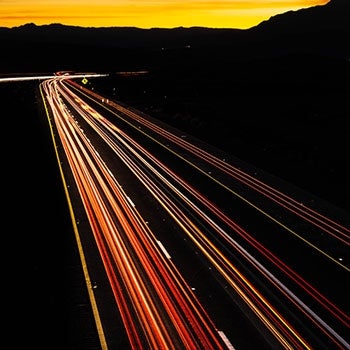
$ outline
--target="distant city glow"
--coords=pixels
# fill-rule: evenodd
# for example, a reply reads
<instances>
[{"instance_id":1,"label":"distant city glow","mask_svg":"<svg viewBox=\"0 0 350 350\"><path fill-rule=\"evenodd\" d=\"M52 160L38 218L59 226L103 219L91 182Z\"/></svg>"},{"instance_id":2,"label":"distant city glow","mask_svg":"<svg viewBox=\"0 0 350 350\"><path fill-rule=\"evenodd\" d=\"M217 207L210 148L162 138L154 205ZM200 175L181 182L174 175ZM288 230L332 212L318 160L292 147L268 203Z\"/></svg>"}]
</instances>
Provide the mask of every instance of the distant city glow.
<instances>
[{"instance_id":1,"label":"distant city glow","mask_svg":"<svg viewBox=\"0 0 350 350\"><path fill-rule=\"evenodd\" d=\"M124 0L119 1L111 0L35 0L0 0L0 26L10 28L30 23L41 25L55 23L86 27L119 27L123 26L145 28L167 28L200 26L214 28L229 28L246 29L256 25L274 15L286 12L328 3L331 0L216 0L194 0L190 1L178 0Z\"/></svg>"}]
</instances>

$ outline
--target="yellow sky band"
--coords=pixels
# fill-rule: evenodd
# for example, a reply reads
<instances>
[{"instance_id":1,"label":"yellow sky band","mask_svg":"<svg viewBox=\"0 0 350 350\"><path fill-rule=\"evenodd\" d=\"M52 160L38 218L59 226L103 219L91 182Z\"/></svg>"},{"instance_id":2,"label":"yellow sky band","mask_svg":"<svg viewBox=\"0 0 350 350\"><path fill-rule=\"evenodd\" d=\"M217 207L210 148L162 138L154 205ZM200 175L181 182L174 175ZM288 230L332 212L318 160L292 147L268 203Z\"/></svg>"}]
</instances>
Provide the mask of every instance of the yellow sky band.
<instances>
[{"instance_id":1,"label":"yellow sky band","mask_svg":"<svg viewBox=\"0 0 350 350\"><path fill-rule=\"evenodd\" d=\"M0 27L14 27L29 23L34 23L38 25L58 23L88 27L132 26L142 28L148 28L159 27L164 28L200 26L215 28L237 28L244 29L249 28L277 14L302 8L325 4L330 0L268 0L242 1L238 0L224 1L186 1L180 0L148 1L136 0L122 1L108 0L74 0L46 1L0 0Z\"/></svg>"}]
</instances>

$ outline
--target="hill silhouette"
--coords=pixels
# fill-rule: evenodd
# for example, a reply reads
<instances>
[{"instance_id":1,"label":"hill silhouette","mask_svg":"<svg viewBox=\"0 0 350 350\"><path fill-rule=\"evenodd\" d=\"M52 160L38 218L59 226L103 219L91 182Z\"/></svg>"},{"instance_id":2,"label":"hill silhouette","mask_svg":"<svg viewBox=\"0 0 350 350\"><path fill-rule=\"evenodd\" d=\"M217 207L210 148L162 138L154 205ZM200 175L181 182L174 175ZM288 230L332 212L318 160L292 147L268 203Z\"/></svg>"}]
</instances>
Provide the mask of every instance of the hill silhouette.
<instances>
[{"instance_id":1,"label":"hill silhouette","mask_svg":"<svg viewBox=\"0 0 350 350\"><path fill-rule=\"evenodd\" d=\"M199 61L195 64L202 62L212 62L232 60L251 59L255 57L266 57L296 53L306 53L319 54L337 57L350 57L350 47L346 44L350 33L350 25L348 20L350 13L348 0L332 0L325 5L311 7L274 16L254 27L246 30L234 29L218 29L199 27L165 29L161 28L143 29L132 27L120 27L88 28L55 24L37 26L32 23L12 28L0 27L0 45L3 53L0 58L0 73L10 71L43 70L53 71L58 68L104 70L144 68L155 68L162 61L164 50L173 52L166 58L173 59L177 65L185 63L181 59L182 51L190 49L192 53L185 58Z\"/></svg>"}]
</instances>

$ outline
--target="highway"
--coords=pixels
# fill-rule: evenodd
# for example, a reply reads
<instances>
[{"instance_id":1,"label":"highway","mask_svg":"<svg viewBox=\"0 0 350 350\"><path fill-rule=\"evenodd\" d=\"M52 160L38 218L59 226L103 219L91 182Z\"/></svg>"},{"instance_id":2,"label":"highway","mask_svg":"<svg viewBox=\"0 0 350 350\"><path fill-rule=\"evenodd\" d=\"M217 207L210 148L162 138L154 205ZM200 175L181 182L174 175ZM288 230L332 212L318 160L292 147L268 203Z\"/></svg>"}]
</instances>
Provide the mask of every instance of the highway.
<instances>
[{"instance_id":1,"label":"highway","mask_svg":"<svg viewBox=\"0 0 350 350\"><path fill-rule=\"evenodd\" d=\"M85 276L102 348L112 348L116 337L113 321L121 323L130 349L248 349L260 344L260 349L350 349L349 305L346 287L349 276L350 219L329 208L300 190L159 121L134 109L100 95L77 82L79 77L59 75L41 81L40 86L60 170L84 267Z\"/></svg>"}]
</instances>

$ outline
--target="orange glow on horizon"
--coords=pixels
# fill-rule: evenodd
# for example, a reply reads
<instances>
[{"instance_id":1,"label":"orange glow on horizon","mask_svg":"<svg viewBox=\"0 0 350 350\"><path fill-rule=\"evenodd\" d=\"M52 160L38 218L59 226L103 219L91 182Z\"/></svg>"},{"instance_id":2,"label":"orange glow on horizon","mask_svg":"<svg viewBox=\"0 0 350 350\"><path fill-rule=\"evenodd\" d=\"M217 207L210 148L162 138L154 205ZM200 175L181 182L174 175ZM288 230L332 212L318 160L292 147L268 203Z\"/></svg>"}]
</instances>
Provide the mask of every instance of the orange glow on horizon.
<instances>
[{"instance_id":1,"label":"orange glow on horizon","mask_svg":"<svg viewBox=\"0 0 350 350\"><path fill-rule=\"evenodd\" d=\"M145 28L160 28L189 27L196 26L216 28L230 28L245 29L256 25L272 16L289 11L320 5L325 5L330 0L230 0L206 0L198 1L170 0L166 1L154 0L131 0L127 1L103 0L57 0L49 1L39 0L35 1L27 0L2 0L0 10L0 26L10 28L30 23L41 25L55 23L86 27L119 27L123 26Z\"/></svg>"}]
</instances>

